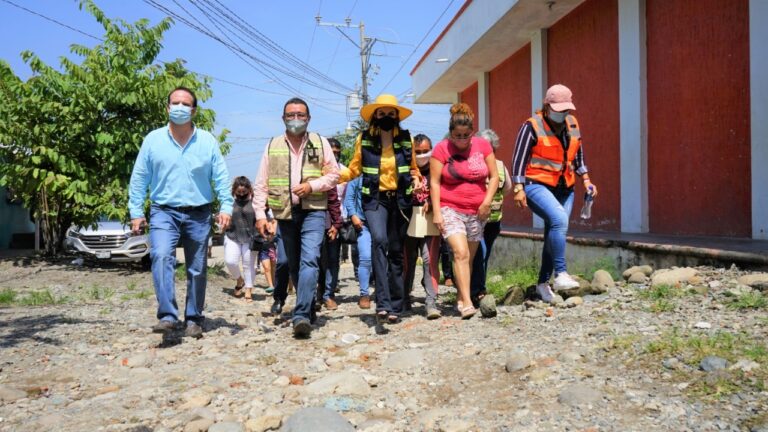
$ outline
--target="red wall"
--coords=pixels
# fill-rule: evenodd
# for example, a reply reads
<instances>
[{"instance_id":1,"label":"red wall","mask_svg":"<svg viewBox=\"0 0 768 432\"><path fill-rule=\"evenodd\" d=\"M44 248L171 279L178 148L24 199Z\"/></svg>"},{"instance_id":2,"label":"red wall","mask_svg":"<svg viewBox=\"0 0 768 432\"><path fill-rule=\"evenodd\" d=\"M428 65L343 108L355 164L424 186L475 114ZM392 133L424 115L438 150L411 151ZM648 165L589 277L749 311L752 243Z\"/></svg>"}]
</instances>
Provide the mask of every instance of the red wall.
<instances>
[{"instance_id":1,"label":"red wall","mask_svg":"<svg viewBox=\"0 0 768 432\"><path fill-rule=\"evenodd\" d=\"M648 134L649 222L651 233L748 237L751 233L749 55L748 0L647 0Z\"/></svg>"},{"instance_id":2,"label":"red wall","mask_svg":"<svg viewBox=\"0 0 768 432\"><path fill-rule=\"evenodd\" d=\"M578 180L570 226L576 230L588 230L621 231L620 203L619 91L618 38L618 9L617 0L588 0L552 26L547 33L548 67L548 85L562 83L572 90L576 116L579 121L583 139L585 162L589 169L591 178L599 189L599 195L593 207L592 218L585 222L578 217L583 201L584 189Z\"/></svg>"},{"instance_id":3,"label":"red wall","mask_svg":"<svg viewBox=\"0 0 768 432\"><path fill-rule=\"evenodd\" d=\"M500 137L500 146L496 153L496 158L502 161L510 171L516 137L521 124L531 115L530 98L531 92L530 45L526 45L511 56L489 73L489 84L490 126ZM504 202L503 217L503 226L520 226L528 228L532 226L532 218L530 210L526 209L521 210L515 206L510 194Z\"/></svg>"},{"instance_id":4,"label":"red wall","mask_svg":"<svg viewBox=\"0 0 768 432\"><path fill-rule=\"evenodd\" d=\"M475 118L473 122L475 131L477 127L478 118L477 120L478 110L478 86L477 81L465 89L459 94L459 98L460 102L463 102L470 106L475 115Z\"/></svg>"}]
</instances>

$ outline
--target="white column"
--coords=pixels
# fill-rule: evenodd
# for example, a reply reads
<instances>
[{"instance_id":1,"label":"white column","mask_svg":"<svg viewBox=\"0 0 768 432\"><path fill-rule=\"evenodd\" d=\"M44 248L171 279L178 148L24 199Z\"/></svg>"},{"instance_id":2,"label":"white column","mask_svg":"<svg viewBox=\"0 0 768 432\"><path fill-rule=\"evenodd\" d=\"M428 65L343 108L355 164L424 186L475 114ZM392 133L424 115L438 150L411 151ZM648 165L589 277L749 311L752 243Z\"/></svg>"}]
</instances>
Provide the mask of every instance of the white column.
<instances>
[{"instance_id":1,"label":"white column","mask_svg":"<svg viewBox=\"0 0 768 432\"><path fill-rule=\"evenodd\" d=\"M623 0L618 2L619 36L619 52L620 164L621 188L620 192L621 208L621 232L642 233L649 231L648 183L647 162L647 88L646 45L646 0Z\"/></svg>"},{"instance_id":2,"label":"white column","mask_svg":"<svg viewBox=\"0 0 768 432\"><path fill-rule=\"evenodd\" d=\"M490 109L489 102L490 104L489 91L489 72L481 72L478 76L478 130L488 129L490 126Z\"/></svg>"},{"instance_id":3,"label":"white column","mask_svg":"<svg viewBox=\"0 0 768 432\"><path fill-rule=\"evenodd\" d=\"M768 28L766 24L768 20L768 3L764 0L749 0L749 42L750 82L751 130L751 161L752 239L768 240L768 194L765 189L768 182L768 119L768 62Z\"/></svg>"},{"instance_id":4,"label":"white column","mask_svg":"<svg viewBox=\"0 0 768 432\"><path fill-rule=\"evenodd\" d=\"M547 29L540 29L532 33L531 38L531 111L532 113L541 107L543 99L545 95L548 83L547 80ZM533 213L533 228L544 228L544 223L542 219Z\"/></svg>"}]
</instances>

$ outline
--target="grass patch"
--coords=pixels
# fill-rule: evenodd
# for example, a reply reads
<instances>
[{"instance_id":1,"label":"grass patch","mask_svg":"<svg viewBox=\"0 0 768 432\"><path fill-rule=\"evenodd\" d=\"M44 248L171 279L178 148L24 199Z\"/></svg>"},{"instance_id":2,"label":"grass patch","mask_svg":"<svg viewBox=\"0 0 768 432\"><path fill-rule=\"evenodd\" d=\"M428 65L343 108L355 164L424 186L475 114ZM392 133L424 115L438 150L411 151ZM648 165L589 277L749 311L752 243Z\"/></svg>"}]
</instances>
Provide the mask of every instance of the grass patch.
<instances>
[{"instance_id":1,"label":"grass patch","mask_svg":"<svg viewBox=\"0 0 768 432\"><path fill-rule=\"evenodd\" d=\"M680 288L675 286L664 284L661 285L650 287L646 289L638 290L638 296L640 299L653 301L652 302L648 309L653 313L669 312L674 310L678 306L672 299L683 296L686 293Z\"/></svg>"},{"instance_id":2,"label":"grass patch","mask_svg":"<svg viewBox=\"0 0 768 432\"><path fill-rule=\"evenodd\" d=\"M531 265L500 271L490 271L486 283L487 292L493 295L498 302L504 299L505 294L510 286L518 286L524 289L531 285L535 285L538 278L538 269L532 263ZM500 275L502 280L491 282L491 279L496 275Z\"/></svg>"},{"instance_id":3,"label":"grass patch","mask_svg":"<svg viewBox=\"0 0 768 432\"><path fill-rule=\"evenodd\" d=\"M727 304L728 308L741 310L744 309L764 309L768 308L768 299L761 292L749 292L736 297L733 301Z\"/></svg>"},{"instance_id":4,"label":"grass patch","mask_svg":"<svg viewBox=\"0 0 768 432\"><path fill-rule=\"evenodd\" d=\"M216 276L227 277L228 273L223 263L217 263L208 266L207 271L207 276ZM175 268L175 274L176 280L186 280L186 266L187 265L183 264Z\"/></svg>"},{"instance_id":5,"label":"grass patch","mask_svg":"<svg viewBox=\"0 0 768 432\"><path fill-rule=\"evenodd\" d=\"M129 281L126 286L127 290L129 291L133 291L136 289L137 283L134 281Z\"/></svg>"},{"instance_id":6,"label":"grass patch","mask_svg":"<svg viewBox=\"0 0 768 432\"><path fill-rule=\"evenodd\" d=\"M9 305L13 304L17 296L17 294L13 289L9 288L4 288L0 293L0 305Z\"/></svg>"},{"instance_id":7,"label":"grass patch","mask_svg":"<svg viewBox=\"0 0 768 432\"><path fill-rule=\"evenodd\" d=\"M579 264L577 264L570 266L569 273L574 274L583 275L584 279L591 281L594 275L597 270L604 270L610 273L614 281L623 279L615 260L608 257L601 257L591 262Z\"/></svg>"},{"instance_id":8,"label":"grass patch","mask_svg":"<svg viewBox=\"0 0 768 432\"><path fill-rule=\"evenodd\" d=\"M88 300L95 301L107 300L114 296L115 290L111 288L105 287L101 287L94 284L85 291L84 295L84 299Z\"/></svg>"},{"instance_id":9,"label":"grass patch","mask_svg":"<svg viewBox=\"0 0 768 432\"><path fill-rule=\"evenodd\" d=\"M452 305L456 305L457 303L457 293L455 292L450 292L440 296L441 297L444 304Z\"/></svg>"},{"instance_id":10,"label":"grass patch","mask_svg":"<svg viewBox=\"0 0 768 432\"><path fill-rule=\"evenodd\" d=\"M33 306L52 305L65 303L70 300L66 297L61 297L57 298L50 290L47 289L42 291L33 291L22 297L19 297L15 304L22 306Z\"/></svg>"},{"instance_id":11,"label":"grass patch","mask_svg":"<svg viewBox=\"0 0 768 432\"><path fill-rule=\"evenodd\" d=\"M142 300L147 299L153 296L155 294L149 290L141 290L143 291L128 293L130 294L125 294L121 296L121 300L125 301L134 300Z\"/></svg>"}]
</instances>

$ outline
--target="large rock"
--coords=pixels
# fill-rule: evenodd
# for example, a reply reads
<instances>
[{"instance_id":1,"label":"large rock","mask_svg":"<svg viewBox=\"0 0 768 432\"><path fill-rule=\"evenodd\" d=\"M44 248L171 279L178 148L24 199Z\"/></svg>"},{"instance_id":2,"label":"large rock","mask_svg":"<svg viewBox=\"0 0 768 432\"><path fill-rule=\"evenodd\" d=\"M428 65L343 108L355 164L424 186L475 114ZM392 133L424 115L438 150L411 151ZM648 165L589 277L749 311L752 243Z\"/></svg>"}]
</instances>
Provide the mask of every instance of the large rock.
<instances>
[{"instance_id":1,"label":"large rock","mask_svg":"<svg viewBox=\"0 0 768 432\"><path fill-rule=\"evenodd\" d=\"M723 358L715 356L707 356L702 359L699 366L701 370L706 372L710 372L727 368L728 364L727 360Z\"/></svg>"},{"instance_id":2,"label":"large rock","mask_svg":"<svg viewBox=\"0 0 768 432\"><path fill-rule=\"evenodd\" d=\"M567 387L561 392L557 400L562 404L570 406L576 406L594 404L602 400L602 393L591 387L581 384L575 384Z\"/></svg>"},{"instance_id":3,"label":"large rock","mask_svg":"<svg viewBox=\"0 0 768 432\"><path fill-rule=\"evenodd\" d=\"M388 370L392 369L404 371L412 371L418 369L424 361L424 356L422 351L417 349L411 349L392 353L383 364L384 368Z\"/></svg>"},{"instance_id":4,"label":"large rock","mask_svg":"<svg viewBox=\"0 0 768 432\"><path fill-rule=\"evenodd\" d=\"M742 276L737 279L739 284L747 285L753 288L758 290L763 291L768 287L768 273L756 273Z\"/></svg>"},{"instance_id":5,"label":"large rock","mask_svg":"<svg viewBox=\"0 0 768 432\"><path fill-rule=\"evenodd\" d=\"M282 414L277 410L270 408L261 416L257 418L248 420L245 425L247 432L265 432L271 430L276 430L282 425Z\"/></svg>"},{"instance_id":6,"label":"large rock","mask_svg":"<svg viewBox=\"0 0 768 432\"><path fill-rule=\"evenodd\" d=\"M605 292L609 289L614 287L615 283L610 273L606 271L601 269L596 271L593 275L591 283L591 287L593 291L601 291L601 294Z\"/></svg>"},{"instance_id":7,"label":"large rock","mask_svg":"<svg viewBox=\"0 0 768 432\"><path fill-rule=\"evenodd\" d=\"M642 272L635 272L628 277L627 280L628 283L641 284L645 283L647 276Z\"/></svg>"},{"instance_id":8,"label":"large rock","mask_svg":"<svg viewBox=\"0 0 768 432\"><path fill-rule=\"evenodd\" d=\"M244 425L238 422L233 422L230 421L226 422L217 423L211 426L208 430L208 432L245 432L245 428Z\"/></svg>"},{"instance_id":9,"label":"large rock","mask_svg":"<svg viewBox=\"0 0 768 432\"><path fill-rule=\"evenodd\" d=\"M624 279L628 279L632 275L636 273L642 273L646 276L650 276L653 272L653 268L648 265L642 265L638 266L634 266L629 268L623 272Z\"/></svg>"},{"instance_id":10,"label":"large rock","mask_svg":"<svg viewBox=\"0 0 768 432\"><path fill-rule=\"evenodd\" d=\"M508 358L505 364L505 370L509 373L525 369L531 365L531 361L530 357L526 354L521 352L513 352Z\"/></svg>"},{"instance_id":11,"label":"large rock","mask_svg":"<svg viewBox=\"0 0 768 432\"><path fill-rule=\"evenodd\" d=\"M343 416L332 410L324 408L311 407L299 409L285 421L280 431L285 432L354 432L355 428Z\"/></svg>"},{"instance_id":12,"label":"large rock","mask_svg":"<svg viewBox=\"0 0 768 432\"><path fill-rule=\"evenodd\" d=\"M672 286L683 283L687 283L690 279L698 274L698 270L687 267L682 268L668 269L657 270L651 277L651 286L655 287L662 285L668 285Z\"/></svg>"},{"instance_id":13,"label":"large rock","mask_svg":"<svg viewBox=\"0 0 768 432\"><path fill-rule=\"evenodd\" d=\"M370 387L364 378L356 373L346 371L329 375L322 378L307 385L305 389L307 393L316 395L325 394L366 395L370 394Z\"/></svg>"},{"instance_id":14,"label":"large rock","mask_svg":"<svg viewBox=\"0 0 768 432\"><path fill-rule=\"evenodd\" d=\"M0 401L5 402L11 402L27 397L26 391L3 385L0 385Z\"/></svg>"},{"instance_id":15,"label":"large rock","mask_svg":"<svg viewBox=\"0 0 768 432\"><path fill-rule=\"evenodd\" d=\"M503 304L507 306L514 305L521 305L525 301L526 295L526 289L522 287L518 286L510 286L507 290L502 301Z\"/></svg>"},{"instance_id":16,"label":"large rock","mask_svg":"<svg viewBox=\"0 0 768 432\"><path fill-rule=\"evenodd\" d=\"M200 418L202 419L197 419L190 422L186 424L184 428L184 432L204 432L208 431L213 424L215 420L204 418Z\"/></svg>"}]
</instances>

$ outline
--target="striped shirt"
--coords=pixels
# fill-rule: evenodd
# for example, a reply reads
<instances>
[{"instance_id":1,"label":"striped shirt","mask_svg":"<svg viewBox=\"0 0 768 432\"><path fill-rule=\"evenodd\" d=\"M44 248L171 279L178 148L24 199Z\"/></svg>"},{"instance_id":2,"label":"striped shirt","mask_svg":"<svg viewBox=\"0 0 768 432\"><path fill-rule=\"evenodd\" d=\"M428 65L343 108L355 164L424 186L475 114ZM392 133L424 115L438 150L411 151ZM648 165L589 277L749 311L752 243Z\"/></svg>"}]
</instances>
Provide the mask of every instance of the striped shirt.
<instances>
[{"instance_id":1,"label":"striped shirt","mask_svg":"<svg viewBox=\"0 0 768 432\"><path fill-rule=\"evenodd\" d=\"M537 143L537 138L532 125L529 121L526 121L521 128L516 139L515 150L512 161L512 181L514 184L521 183L526 183L525 172L530 161L533 148ZM582 145L575 155L574 165L576 169L576 174L583 175L587 173L588 169L584 162L583 147ZM570 142L570 138L567 127L564 127L558 138L566 151Z\"/></svg>"}]
</instances>

